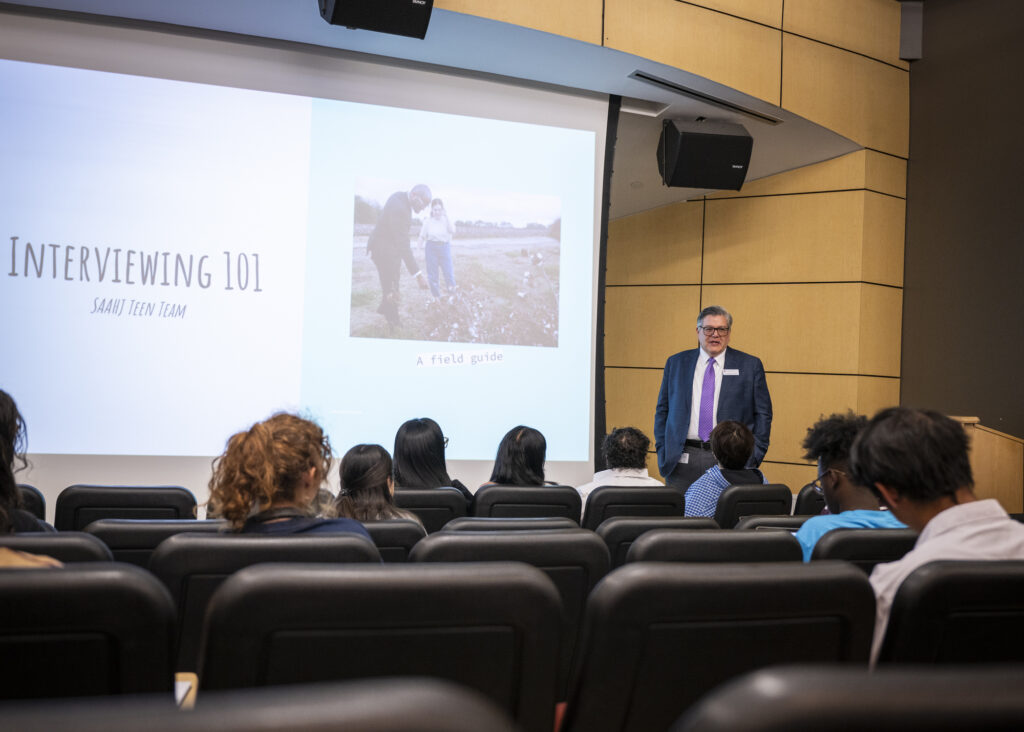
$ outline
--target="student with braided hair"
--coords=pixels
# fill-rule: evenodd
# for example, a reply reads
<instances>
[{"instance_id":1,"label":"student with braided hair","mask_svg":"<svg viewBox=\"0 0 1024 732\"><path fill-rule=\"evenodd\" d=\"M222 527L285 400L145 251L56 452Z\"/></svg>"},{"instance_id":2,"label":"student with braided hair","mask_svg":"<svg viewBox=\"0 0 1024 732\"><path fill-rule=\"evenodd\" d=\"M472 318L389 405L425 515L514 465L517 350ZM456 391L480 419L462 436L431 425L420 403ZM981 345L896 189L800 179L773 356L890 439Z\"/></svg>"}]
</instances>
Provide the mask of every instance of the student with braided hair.
<instances>
[{"instance_id":1,"label":"student with braided hair","mask_svg":"<svg viewBox=\"0 0 1024 732\"><path fill-rule=\"evenodd\" d=\"M219 515L228 520L235 532L273 535L351 532L370 538L362 524L350 518L316 518L313 506L331 465L332 451L328 438L316 423L291 414L279 413L230 438L224 453L213 462L213 474L209 484L210 503Z\"/></svg>"}]
</instances>

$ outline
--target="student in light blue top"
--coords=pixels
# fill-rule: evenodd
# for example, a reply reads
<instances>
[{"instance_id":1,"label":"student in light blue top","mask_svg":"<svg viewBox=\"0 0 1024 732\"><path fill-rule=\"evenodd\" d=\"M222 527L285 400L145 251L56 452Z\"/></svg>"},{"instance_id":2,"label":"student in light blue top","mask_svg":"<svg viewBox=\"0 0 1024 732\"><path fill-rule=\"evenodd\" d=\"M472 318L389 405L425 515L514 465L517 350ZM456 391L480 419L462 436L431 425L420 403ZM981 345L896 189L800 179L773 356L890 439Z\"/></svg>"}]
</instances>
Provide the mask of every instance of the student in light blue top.
<instances>
[{"instance_id":1,"label":"student in light blue top","mask_svg":"<svg viewBox=\"0 0 1024 732\"><path fill-rule=\"evenodd\" d=\"M794 535L802 547L804 561L809 561L815 545L825 533L838 528L907 528L904 524L888 511L879 510L879 501L873 492L850 479L849 454L857 434L867 425L867 418L850 412L844 415L834 414L820 420L809 428L803 444L806 459L817 460L818 476L812 485L822 493L830 513L808 519Z\"/></svg>"},{"instance_id":2,"label":"student in light blue top","mask_svg":"<svg viewBox=\"0 0 1024 732\"><path fill-rule=\"evenodd\" d=\"M768 481L759 469L746 467L755 447L754 433L742 422L727 420L717 424L710 434L710 447L717 464L711 467L689 486L685 494L685 516L714 517L719 498L726 488L732 485L764 484Z\"/></svg>"}]
</instances>

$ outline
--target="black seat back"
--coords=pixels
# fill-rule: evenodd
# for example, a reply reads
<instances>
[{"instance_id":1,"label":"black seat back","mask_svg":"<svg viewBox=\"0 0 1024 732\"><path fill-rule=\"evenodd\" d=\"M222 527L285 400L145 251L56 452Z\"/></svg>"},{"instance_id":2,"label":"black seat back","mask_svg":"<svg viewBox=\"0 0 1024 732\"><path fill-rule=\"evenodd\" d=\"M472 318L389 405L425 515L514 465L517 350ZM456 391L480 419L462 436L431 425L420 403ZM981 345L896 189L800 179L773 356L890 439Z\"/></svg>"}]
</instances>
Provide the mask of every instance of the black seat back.
<instances>
[{"instance_id":1,"label":"black seat back","mask_svg":"<svg viewBox=\"0 0 1024 732\"><path fill-rule=\"evenodd\" d=\"M414 547L409 560L416 562L452 562L517 561L527 563L545 572L559 591L562 607L562 649L558 681L559 699L564 698L587 597L594 586L609 570L609 555L604 543L594 532L575 528L564 530L485 532L447 531L429 536Z\"/></svg>"},{"instance_id":2,"label":"black seat back","mask_svg":"<svg viewBox=\"0 0 1024 732\"><path fill-rule=\"evenodd\" d=\"M550 530L573 529L579 528L578 523L567 517L518 518L468 517L454 519L444 526L443 531L501 531L524 530Z\"/></svg>"},{"instance_id":3,"label":"black seat back","mask_svg":"<svg viewBox=\"0 0 1024 732\"><path fill-rule=\"evenodd\" d=\"M45 498L41 491L29 484L17 484L21 497L22 508L41 520L45 520Z\"/></svg>"},{"instance_id":4,"label":"black seat back","mask_svg":"<svg viewBox=\"0 0 1024 732\"><path fill-rule=\"evenodd\" d=\"M466 499L458 489L451 487L423 489L395 488L394 500L397 507L411 511L419 517L427 533L439 531L449 520L467 515Z\"/></svg>"},{"instance_id":5,"label":"black seat back","mask_svg":"<svg viewBox=\"0 0 1024 732\"><path fill-rule=\"evenodd\" d=\"M793 515L820 515L826 504L823 494L817 491L813 483L809 483L801 488L796 497L793 507Z\"/></svg>"},{"instance_id":6,"label":"black seat back","mask_svg":"<svg viewBox=\"0 0 1024 732\"><path fill-rule=\"evenodd\" d=\"M672 732L805 732L833 727L848 732L960 732L1007 732L1024 728L1024 667L929 668L925 667L877 669L871 674L862 669L819 666L793 666L756 671L713 691L672 727Z\"/></svg>"},{"instance_id":7,"label":"black seat back","mask_svg":"<svg viewBox=\"0 0 1024 732\"><path fill-rule=\"evenodd\" d=\"M819 538L812 551L811 559L839 559L851 562L862 569L866 574L870 574L876 564L894 561L901 558L914 547L918 534L910 529L879 529L839 528L826 533Z\"/></svg>"},{"instance_id":8,"label":"black seat back","mask_svg":"<svg viewBox=\"0 0 1024 732\"><path fill-rule=\"evenodd\" d=\"M1020 663L1024 657L1024 636L1020 632L1024 619L1024 560L996 561L936 561L917 568L901 584L893 600L886 633L879 657L879 663Z\"/></svg>"},{"instance_id":9,"label":"black seat back","mask_svg":"<svg viewBox=\"0 0 1024 732\"><path fill-rule=\"evenodd\" d=\"M581 499L579 493L571 486L528 486L484 485L476 492L473 507L473 515L483 517L518 518L541 517L567 517L578 523L581 515Z\"/></svg>"},{"instance_id":10,"label":"black seat back","mask_svg":"<svg viewBox=\"0 0 1024 732\"><path fill-rule=\"evenodd\" d=\"M690 705L713 688L747 671L780 663L868 662L874 618L874 594L866 577L857 569L843 562L818 563L786 562L750 564L633 563L613 571L591 592L581 644L581 660L568 702L564 732L643 732L667 729Z\"/></svg>"},{"instance_id":11,"label":"black seat back","mask_svg":"<svg viewBox=\"0 0 1024 732\"><path fill-rule=\"evenodd\" d=\"M384 562L406 562L413 546L427 534L424 527L414 521L407 519L392 519L362 523L372 538Z\"/></svg>"},{"instance_id":12,"label":"black seat back","mask_svg":"<svg viewBox=\"0 0 1024 732\"><path fill-rule=\"evenodd\" d=\"M674 488L643 486L632 487L614 486L600 486L588 495L583 515L582 524L583 528L594 530L607 519L618 516L643 517L683 517L685 507L683 493Z\"/></svg>"},{"instance_id":13,"label":"black seat back","mask_svg":"<svg viewBox=\"0 0 1024 732\"><path fill-rule=\"evenodd\" d=\"M254 564L270 562L327 562L334 563L367 562L379 563L381 559L376 547L363 536L348 533L289 536L266 536L254 535L185 533L173 535L162 542L152 554L149 568L166 586L175 602L178 624L176 667L178 671L196 671L202 622L211 597L219 585L234 572Z\"/></svg>"},{"instance_id":14,"label":"black seat back","mask_svg":"<svg viewBox=\"0 0 1024 732\"><path fill-rule=\"evenodd\" d=\"M781 515L748 515L740 518L733 529L745 530L758 529L775 529L789 531L797 531L807 519L813 517L808 515L795 515L791 516Z\"/></svg>"},{"instance_id":15,"label":"black seat back","mask_svg":"<svg viewBox=\"0 0 1024 732\"><path fill-rule=\"evenodd\" d=\"M638 538L629 549L626 562L658 561L663 562L763 562L802 561L802 553L800 545L790 533L783 531L738 531L726 529L704 530L682 529L656 529L648 532Z\"/></svg>"},{"instance_id":16,"label":"black seat back","mask_svg":"<svg viewBox=\"0 0 1024 732\"><path fill-rule=\"evenodd\" d=\"M522 732L510 718L481 695L459 685L435 679L382 679L204 693L194 710L182 711L168 700L140 699L119 699L61 700L60 704L36 702L0 707L5 729L15 732L26 730L74 730L78 732L182 732L251 732L271 727L296 732L325 732L332 729L347 732L439 732Z\"/></svg>"},{"instance_id":17,"label":"black seat back","mask_svg":"<svg viewBox=\"0 0 1024 732\"><path fill-rule=\"evenodd\" d=\"M95 537L83 532L26 532L15 534L0 535L0 546L33 554L47 555L65 563L74 562L109 562L114 560L112 553L104 543Z\"/></svg>"},{"instance_id":18,"label":"black seat back","mask_svg":"<svg viewBox=\"0 0 1024 732\"><path fill-rule=\"evenodd\" d=\"M596 530L597 535L603 539L608 547L611 559L611 567L616 568L626 563L627 552L637 538L648 531L655 529L719 529L718 525L711 518L701 517L684 517L678 518L660 517L639 517L617 516L605 520Z\"/></svg>"},{"instance_id":19,"label":"black seat back","mask_svg":"<svg viewBox=\"0 0 1024 732\"><path fill-rule=\"evenodd\" d=\"M106 518L162 519L192 519L196 517L196 499L190 491L178 486L119 486L73 485L64 489L58 496L55 509L55 526L59 531L80 530L94 521Z\"/></svg>"},{"instance_id":20,"label":"black seat back","mask_svg":"<svg viewBox=\"0 0 1024 732\"><path fill-rule=\"evenodd\" d=\"M151 574L131 565L108 563L70 565L62 569L34 569L0 570L0 693L0 697L12 699L142 693L163 693L172 704L173 672L171 657L174 618L173 605L166 590Z\"/></svg>"},{"instance_id":21,"label":"black seat back","mask_svg":"<svg viewBox=\"0 0 1024 732\"><path fill-rule=\"evenodd\" d=\"M152 553L163 540L176 534L193 532L214 533L226 531L228 524L223 520L167 519L101 519L90 523L83 531L101 540L110 550L115 560L147 568Z\"/></svg>"},{"instance_id":22,"label":"black seat back","mask_svg":"<svg viewBox=\"0 0 1024 732\"><path fill-rule=\"evenodd\" d=\"M719 497L714 518L722 529L732 529L741 517L748 515L791 515L793 497L789 488L783 484L752 484L748 485L733 485L726 488Z\"/></svg>"},{"instance_id":23,"label":"black seat back","mask_svg":"<svg viewBox=\"0 0 1024 732\"><path fill-rule=\"evenodd\" d=\"M241 570L222 584L210 603L200 673L204 695L208 690L390 676L427 676L450 680L478 691L511 715L526 732L550 732L554 713L560 606L557 590L541 571L519 563L405 565L262 565Z\"/></svg>"}]
</instances>

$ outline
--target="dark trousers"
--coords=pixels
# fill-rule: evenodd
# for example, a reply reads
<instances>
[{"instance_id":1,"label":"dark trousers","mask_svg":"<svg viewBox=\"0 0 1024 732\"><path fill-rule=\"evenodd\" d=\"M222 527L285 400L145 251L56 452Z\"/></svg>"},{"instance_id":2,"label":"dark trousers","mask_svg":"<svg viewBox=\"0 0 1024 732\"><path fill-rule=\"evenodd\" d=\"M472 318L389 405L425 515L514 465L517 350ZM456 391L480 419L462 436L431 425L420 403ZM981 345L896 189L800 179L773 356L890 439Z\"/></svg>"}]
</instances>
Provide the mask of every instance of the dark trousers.
<instances>
[{"instance_id":1,"label":"dark trousers","mask_svg":"<svg viewBox=\"0 0 1024 732\"><path fill-rule=\"evenodd\" d=\"M710 449L705 449L695 446L685 446L683 452L689 456L687 463L677 463L675 467L666 478L666 484L679 490L684 491L698 478L715 465L716 461Z\"/></svg>"}]
</instances>

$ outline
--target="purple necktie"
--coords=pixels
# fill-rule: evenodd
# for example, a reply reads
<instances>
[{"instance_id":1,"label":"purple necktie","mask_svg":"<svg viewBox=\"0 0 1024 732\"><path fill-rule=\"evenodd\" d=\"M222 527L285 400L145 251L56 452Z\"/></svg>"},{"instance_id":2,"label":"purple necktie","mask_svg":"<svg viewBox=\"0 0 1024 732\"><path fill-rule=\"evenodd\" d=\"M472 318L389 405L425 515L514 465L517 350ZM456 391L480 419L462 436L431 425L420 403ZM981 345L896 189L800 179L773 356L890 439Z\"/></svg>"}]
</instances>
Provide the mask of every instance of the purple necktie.
<instances>
[{"instance_id":1,"label":"purple necktie","mask_svg":"<svg viewBox=\"0 0 1024 732\"><path fill-rule=\"evenodd\" d=\"M703 442L707 442L714 425L713 419L714 413L715 379L715 359L709 359L703 380L699 415L698 430L699 439Z\"/></svg>"}]
</instances>

